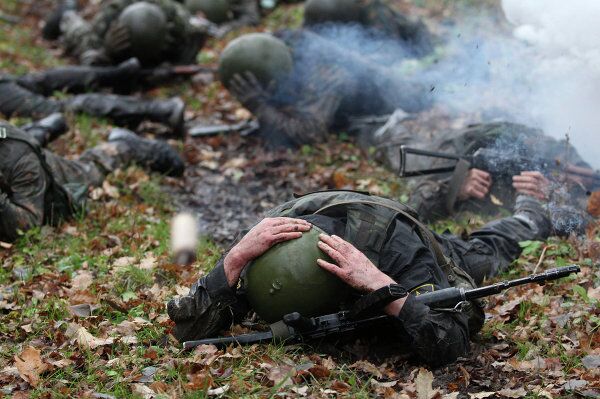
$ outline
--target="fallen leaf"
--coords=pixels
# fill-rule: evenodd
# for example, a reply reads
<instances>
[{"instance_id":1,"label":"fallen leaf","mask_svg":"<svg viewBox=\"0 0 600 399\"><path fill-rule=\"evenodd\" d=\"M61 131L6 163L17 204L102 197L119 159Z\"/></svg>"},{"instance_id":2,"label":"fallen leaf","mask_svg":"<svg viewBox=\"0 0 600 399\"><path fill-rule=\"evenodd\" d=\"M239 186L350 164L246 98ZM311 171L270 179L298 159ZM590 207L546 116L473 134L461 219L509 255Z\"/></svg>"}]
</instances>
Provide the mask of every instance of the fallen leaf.
<instances>
[{"instance_id":1,"label":"fallen leaf","mask_svg":"<svg viewBox=\"0 0 600 399\"><path fill-rule=\"evenodd\" d=\"M600 355L586 355L582 360L582 364L585 368L590 369L596 369L600 368Z\"/></svg>"},{"instance_id":2,"label":"fallen leaf","mask_svg":"<svg viewBox=\"0 0 600 399\"><path fill-rule=\"evenodd\" d=\"M296 376L296 370L294 367L286 365L277 366L271 367L267 376L268 379L272 382L274 386L283 387L293 385L292 377Z\"/></svg>"},{"instance_id":3,"label":"fallen leaf","mask_svg":"<svg viewBox=\"0 0 600 399\"><path fill-rule=\"evenodd\" d=\"M208 390L207 393L210 396L215 396L222 395L228 391L229 389L229 384L227 384L223 386L218 388Z\"/></svg>"},{"instance_id":4,"label":"fallen leaf","mask_svg":"<svg viewBox=\"0 0 600 399\"><path fill-rule=\"evenodd\" d=\"M92 284L94 280L94 276L90 271L84 270L80 270L71 281L71 286L73 291L81 291L85 290Z\"/></svg>"},{"instance_id":5,"label":"fallen leaf","mask_svg":"<svg viewBox=\"0 0 600 399\"><path fill-rule=\"evenodd\" d=\"M360 360L350 365L350 368L356 369L371 375L377 378L377 379L381 379L383 376L381 372L376 366L369 362L368 361Z\"/></svg>"},{"instance_id":6,"label":"fallen leaf","mask_svg":"<svg viewBox=\"0 0 600 399\"><path fill-rule=\"evenodd\" d=\"M330 376L330 372L327 368L322 365L314 365L314 366L308 369L308 371L314 378L318 380L320 379L324 379Z\"/></svg>"},{"instance_id":7,"label":"fallen leaf","mask_svg":"<svg viewBox=\"0 0 600 399\"><path fill-rule=\"evenodd\" d=\"M151 254L148 254L145 258L141 260L139 264L139 268L143 270L151 270L156 267L157 262L157 258Z\"/></svg>"},{"instance_id":8,"label":"fallen leaf","mask_svg":"<svg viewBox=\"0 0 600 399\"><path fill-rule=\"evenodd\" d=\"M27 346L19 355L15 355L14 359L15 361L15 365L21 377L32 386L36 388L40 380L40 375L50 369L49 365L43 362L40 355L40 351L31 346Z\"/></svg>"},{"instance_id":9,"label":"fallen leaf","mask_svg":"<svg viewBox=\"0 0 600 399\"><path fill-rule=\"evenodd\" d=\"M511 398L521 398L527 395L527 391L522 387L519 388L514 390L512 389L503 389L497 392L500 395L504 397Z\"/></svg>"},{"instance_id":10,"label":"fallen leaf","mask_svg":"<svg viewBox=\"0 0 600 399\"><path fill-rule=\"evenodd\" d=\"M87 331L87 329L75 323L71 323L68 327L66 333L67 337L71 338L71 342L75 342L81 347L87 349L94 349L100 346L107 345L114 343L114 338L100 339L95 337Z\"/></svg>"},{"instance_id":11,"label":"fallen leaf","mask_svg":"<svg viewBox=\"0 0 600 399\"><path fill-rule=\"evenodd\" d=\"M135 383L133 384L132 385L132 391L143 397L145 399L151 399L155 397L156 397L156 392L155 392L149 387L143 384L139 383Z\"/></svg>"},{"instance_id":12,"label":"fallen leaf","mask_svg":"<svg viewBox=\"0 0 600 399\"><path fill-rule=\"evenodd\" d=\"M93 309L92 305L88 304L80 304L78 305L74 305L69 307L69 311L74 315L80 317L88 317L92 315Z\"/></svg>"},{"instance_id":13,"label":"fallen leaf","mask_svg":"<svg viewBox=\"0 0 600 399\"><path fill-rule=\"evenodd\" d=\"M418 399L431 399L439 394L438 390L434 390L432 386L433 380L433 373L425 368L420 368L417 376L415 379L416 390Z\"/></svg>"},{"instance_id":14,"label":"fallen leaf","mask_svg":"<svg viewBox=\"0 0 600 399\"><path fill-rule=\"evenodd\" d=\"M343 381L337 380L331 384L331 388L337 393L344 393L350 390L351 386Z\"/></svg>"},{"instance_id":15,"label":"fallen leaf","mask_svg":"<svg viewBox=\"0 0 600 399\"><path fill-rule=\"evenodd\" d=\"M469 395L470 399L483 399L487 398L492 397L497 393L493 392L480 392L478 393L469 393Z\"/></svg>"}]
</instances>

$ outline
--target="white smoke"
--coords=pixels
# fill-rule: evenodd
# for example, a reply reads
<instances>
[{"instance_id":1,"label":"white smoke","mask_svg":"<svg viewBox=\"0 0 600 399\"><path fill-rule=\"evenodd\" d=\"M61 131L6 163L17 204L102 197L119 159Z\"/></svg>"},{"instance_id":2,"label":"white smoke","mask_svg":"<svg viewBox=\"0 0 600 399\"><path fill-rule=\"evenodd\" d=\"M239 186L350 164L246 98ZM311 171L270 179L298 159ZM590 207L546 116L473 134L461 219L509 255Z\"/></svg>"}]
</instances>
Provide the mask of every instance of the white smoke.
<instances>
[{"instance_id":1,"label":"white smoke","mask_svg":"<svg viewBox=\"0 0 600 399\"><path fill-rule=\"evenodd\" d=\"M600 166L600 113L598 108L600 104L600 23L600 0L503 0L502 5L506 17L515 27L513 33L516 38L531 46L531 68L530 79L533 97L530 110L531 116L549 134L556 138L568 133L574 146L579 150L582 156L596 167Z\"/></svg>"}]
</instances>

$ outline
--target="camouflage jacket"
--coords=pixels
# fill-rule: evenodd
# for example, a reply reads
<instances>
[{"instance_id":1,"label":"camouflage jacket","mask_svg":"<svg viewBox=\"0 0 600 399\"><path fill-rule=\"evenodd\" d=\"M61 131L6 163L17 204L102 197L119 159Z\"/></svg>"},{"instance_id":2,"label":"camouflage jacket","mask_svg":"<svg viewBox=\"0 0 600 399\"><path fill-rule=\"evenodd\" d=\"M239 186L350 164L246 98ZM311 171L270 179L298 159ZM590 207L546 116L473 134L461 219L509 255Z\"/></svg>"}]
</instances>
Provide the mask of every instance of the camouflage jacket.
<instances>
[{"instance_id":1,"label":"camouflage jacket","mask_svg":"<svg viewBox=\"0 0 600 399\"><path fill-rule=\"evenodd\" d=\"M0 121L0 241L13 241L18 237L19 233L43 224L54 224L72 214L75 204L69 192L55 181L49 166L46 162L44 152L26 133L4 121Z\"/></svg>"}]
</instances>

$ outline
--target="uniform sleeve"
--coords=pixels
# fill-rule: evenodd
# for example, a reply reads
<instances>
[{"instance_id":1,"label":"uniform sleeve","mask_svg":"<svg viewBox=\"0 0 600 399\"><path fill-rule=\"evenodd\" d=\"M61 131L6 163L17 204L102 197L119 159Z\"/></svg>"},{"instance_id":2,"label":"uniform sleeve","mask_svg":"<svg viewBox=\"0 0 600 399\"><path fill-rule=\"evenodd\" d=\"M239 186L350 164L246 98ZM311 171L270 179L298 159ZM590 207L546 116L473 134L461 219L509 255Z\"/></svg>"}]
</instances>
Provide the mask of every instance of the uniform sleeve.
<instances>
[{"instance_id":1,"label":"uniform sleeve","mask_svg":"<svg viewBox=\"0 0 600 399\"><path fill-rule=\"evenodd\" d=\"M437 310L416 302L414 296L409 296L397 318L395 325L399 340L407 344L414 354L429 364L434 365L446 364L467 353L470 349L468 323L466 315ZM441 289L449 287L446 277L438 266L431 251L421 240L411 226L397 220L394 232L384 247L380 261L380 269L413 294Z\"/></svg>"},{"instance_id":2,"label":"uniform sleeve","mask_svg":"<svg viewBox=\"0 0 600 399\"><path fill-rule=\"evenodd\" d=\"M197 281L191 288L188 295L174 299L168 303L167 308L169 316L176 324L174 334L179 341L195 340L215 336L221 331L247 314L249 309L245 300L233 289L229 287L225 274L222 258L211 272Z\"/></svg>"},{"instance_id":3,"label":"uniform sleeve","mask_svg":"<svg viewBox=\"0 0 600 399\"><path fill-rule=\"evenodd\" d=\"M336 114L344 97L344 78L338 68L332 68L325 71L321 71L319 79L315 79L321 86L320 90L314 90L310 87L305 86L299 99L291 105L275 105L269 101L262 102L254 109L249 110L258 118L262 130L266 132L270 139L286 141L294 145L312 144L324 141L335 120Z\"/></svg>"},{"instance_id":4,"label":"uniform sleeve","mask_svg":"<svg viewBox=\"0 0 600 399\"><path fill-rule=\"evenodd\" d=\"M9 174L4 174L5 184L10 190L9 194L0 189L0 239L13 242L18 236L20 231L25 231L33 227L42 225L44 218L45 195L47 188L47 177L37 156L30 152L17 159Z\"/></svg>"}]
</instances>

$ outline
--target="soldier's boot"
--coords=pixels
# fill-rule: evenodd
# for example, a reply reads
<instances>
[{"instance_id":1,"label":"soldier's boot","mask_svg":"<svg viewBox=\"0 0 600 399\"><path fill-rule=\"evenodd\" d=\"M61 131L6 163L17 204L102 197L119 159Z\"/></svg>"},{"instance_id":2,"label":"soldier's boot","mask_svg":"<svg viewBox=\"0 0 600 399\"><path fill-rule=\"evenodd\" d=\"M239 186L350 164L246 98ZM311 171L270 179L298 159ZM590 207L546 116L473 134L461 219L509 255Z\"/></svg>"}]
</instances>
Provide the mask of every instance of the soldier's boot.
<instances>
[{"instance_id":1,"label":"soldier's boot","mask_svg":"<svg viewBox=\"0 0 600 399\"><path fill-rule=\"evenodd\" d=\"M116 66L73 66L59 67L36 73L32 73L21 76L17 79L19 85L26 87L32 91L47 96L51 95L56 91L64 91L72 93L82 93L90 90L94 90L107 87L117 91L126 91L132 88L139 74L141 67L140 63L136 58L131 58Z\"/></svg>"},{"instance_id":2,"label":"soldier's boot","mask_svg":"<svg viewBox=\"0 0 600 399\"><path fill-rule=\"evenodd\" d=\"M116 128L111 131L108 141L112 143L118 142L125 144L131 160L156 172L177 177L182 176L185 168L183 160L177 152L164 141L145 139L126 129Z\"/></svg>"},{"instance_id":3,"label":"soldier's boot","mask_svg":"<svg viewBox=\"0 0 600 399\"><path fill-rule=\"evenodd\" d=\"M42 37L47 40L54 40L58 39L61 33L60 25L63 15L68 11L76 11L78 6L76 0L62 0L59 4L55 10L54 9L44 22L42 29Z\"/></svg>"},{"instance_id":4,"label":"soldier's boot","mask_svg":"<svg viewBox=\"0 0 600 399\"><path fill-rule=\"evenodd\" d=\"M82 94L69 99L67 103L67 108L75 112L81 112L96 116L111 118L118 124L123 124L129 127L134 127L145 120L161 123L171 128L173 132L176 136L182 137L184 132L184 118L185 104L181 99L176 97L166 100L141 100L136 97L105 94Z\"/></svg>"},{"instance_id":5,"label":"soldier's boot","mask_svg":"<svg viewBox=\"0 0 600 399\"><path fill-rule=\"evenodd\" d=\"M63 114L61 113L54 113L45 118L35 122L22 126L22 129L32 136L40 145L41 147L45 147L49 143L68 131L68 126Z\"/></svg>"}]
</instances>

